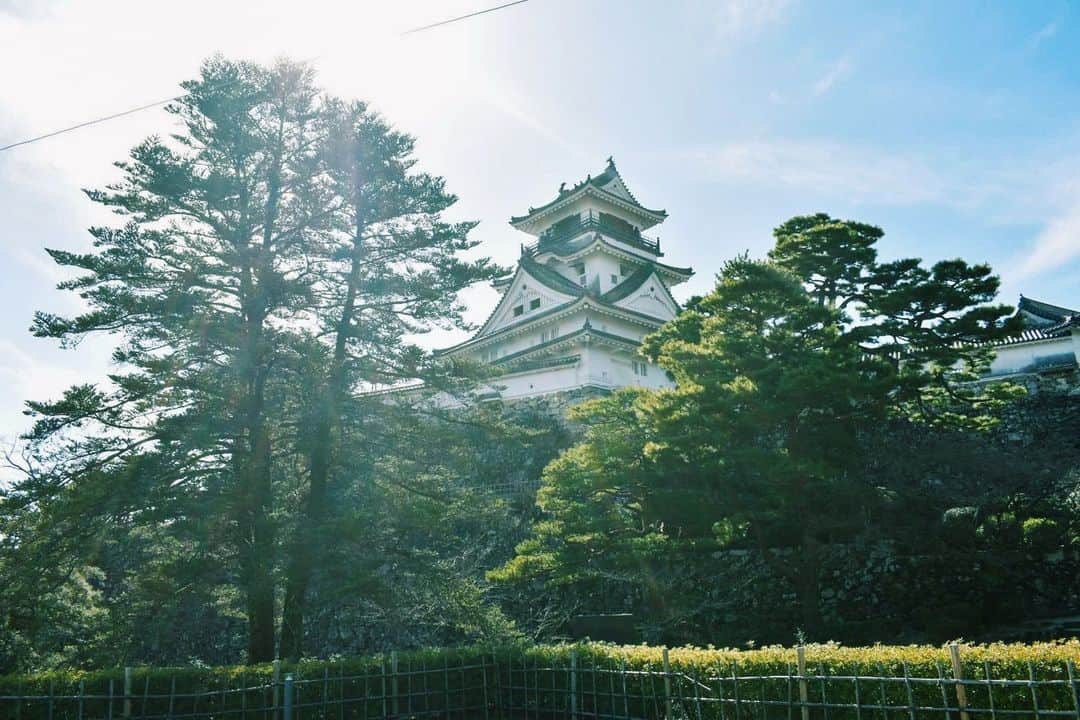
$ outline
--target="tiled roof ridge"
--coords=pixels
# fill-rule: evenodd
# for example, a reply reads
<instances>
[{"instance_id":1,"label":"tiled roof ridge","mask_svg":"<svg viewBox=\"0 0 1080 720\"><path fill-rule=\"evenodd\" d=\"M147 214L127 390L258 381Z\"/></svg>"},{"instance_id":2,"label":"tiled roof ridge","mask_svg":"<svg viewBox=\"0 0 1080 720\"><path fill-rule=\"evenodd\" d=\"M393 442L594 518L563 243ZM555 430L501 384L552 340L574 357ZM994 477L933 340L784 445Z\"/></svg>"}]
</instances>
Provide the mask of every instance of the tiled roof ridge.
<instances>
[{"instance_id":1,"label":"tiled roof ridge","mask_svg":"<svg viewBox=\"0 0 1080 720\"><path fill-rule=\"evenodd\" d=\"M594 178L591 174L567 189L566 183L561 184L555 199L538 207L529 207L526 214L519 216L511 216L510 223L521 222L532 216L549 208L564 199L588 186L592 187L621 201L627 201L603 187L617 178L620 181L630 197L630 203L648 213L666 217L666 210L647 208L639 202L615 166L613 159L609 157L606 169Z\"/></svg>"},{"instance_id":2,"label":"tiled roof ridge","mask_svg":"<svg viewBox=\"0 0 1080 720\"><path fill-rule=\"evenodd\" d=\"M586 245L571 249L570 245L580 238L580 235L571 238L567 238L556 244L545 248L542 252L549 252L560 257L583 251L598 242L606 245L617 251L632 256L642 262L646 262L673 273L683 275L694 275L693 268L676 266L660 262L656 260L647 260L639 255L634 254L612 245L602 233L594 233L594 239ZM566 250L570 252L560 252Z\"/></svg>"},{"instance_id":3,"label":"tiled roof ridge","mask_svg":"<svg viewBox=\"0 0 1080 720\"><path fill-rule=\"evenodd\" d=\"M1062 321L1071 316L1076 316L1080 315L1080 310L1076 310L1029 298L1021 294L1017 307L1018 311L1024 311L1049 320Z\"/></svg>"},{"instance_id":4,"label":"tiled roof ridge","mask_svg":"<svg viewBox=\"0 0 1080 720\"><path fill-rule=\"evenodd\" d=\"M545 266L526 253L523 253L519 262L519 266L540 282L546 285L551 289L576 296L588 294L588 290L554 270Z\"/></svg>"},{"instance_id":5,"label":"tiled roof ridge","mask_svg":"<svg viewBox=\"0 0 1080 720\"><path fill-rule=\"evenodd\" d=\"M652 263L645 263L634 271L634 272L620 283L600 296L600 298L606 302L611 303L624 299L644 285L644 284L655 271L655 265Z\"/></svg>"}]
</instances>

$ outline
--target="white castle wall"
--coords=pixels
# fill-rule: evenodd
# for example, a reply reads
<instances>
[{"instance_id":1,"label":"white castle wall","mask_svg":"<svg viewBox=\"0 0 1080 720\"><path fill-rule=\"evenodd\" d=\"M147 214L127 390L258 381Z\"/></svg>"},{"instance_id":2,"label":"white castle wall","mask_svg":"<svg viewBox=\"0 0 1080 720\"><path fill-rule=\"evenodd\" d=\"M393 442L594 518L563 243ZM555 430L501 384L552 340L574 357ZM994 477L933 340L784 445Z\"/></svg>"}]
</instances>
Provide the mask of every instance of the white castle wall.
<instances>
[{"instance_id":1,"label":"white castle wall","mask_svg":"<svg viewBox=\"0 0 1080 720\"><path fill-rule=\"evenodd\" d=\"M1030 371L1039 366L1040 362L1047 362L1056 357L1072 355L1074 363L1080 358L1080 333L1074 331L1071 336L997 347L994 360L992 361L990 375L998 376Z\"/></svg>"}]
</instances>

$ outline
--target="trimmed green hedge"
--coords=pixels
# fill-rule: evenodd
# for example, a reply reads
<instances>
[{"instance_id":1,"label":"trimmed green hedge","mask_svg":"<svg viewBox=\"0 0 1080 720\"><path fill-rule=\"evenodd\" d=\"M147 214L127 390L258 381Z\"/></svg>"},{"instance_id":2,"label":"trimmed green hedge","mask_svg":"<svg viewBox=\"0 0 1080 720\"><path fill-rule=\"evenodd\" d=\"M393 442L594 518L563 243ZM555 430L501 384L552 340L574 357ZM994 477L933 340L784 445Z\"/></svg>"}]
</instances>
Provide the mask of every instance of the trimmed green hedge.
<instances>
[{"instance_id":1,"label":"trimmed green hedge","mask_svg":"<svg viewBox=\"0 0 1080 720\"><path fill-rule=\"evenodd\" d=\"M315 661L281 665L281 676L294 675L298 720L437 715L457 717L566 716L573 705L584 716L662 718L670 701L674 714L706 718L736 718L736 697L742 716L787 718L793 701L798 701L797 656L795 648L769 647L754 650L670 649L668 659L669 675L665 677L663 648L582 643L576 645L485 647L420 651L339 661ZM944 717L944 708L957 709L957 694L948 647L912 646L846 647L814 644L805 648L808 700L813 718L824 717L818 703L849 704L896 706L887 717L907 717L912 706L918 716ZM131 716L272 717L270 710L280 701L271 665L206 668L137 668L132 671ZM1080 641L1055 643L964 645L960 655L965 679L1005 681L992 686L993 709L1033 713L1033 708L1077 713L1077 682L1070 682L1070 668L1080 664ZM0 720L48 720L123 717L123 669L92 672L60 671L0 678ZM985 683L965 685L968 707L989 709L991 700ZM828 718L856 717L854 710L832 707ZM930 681L904 684L904 676Z\"/></svg>"}]
</instances>

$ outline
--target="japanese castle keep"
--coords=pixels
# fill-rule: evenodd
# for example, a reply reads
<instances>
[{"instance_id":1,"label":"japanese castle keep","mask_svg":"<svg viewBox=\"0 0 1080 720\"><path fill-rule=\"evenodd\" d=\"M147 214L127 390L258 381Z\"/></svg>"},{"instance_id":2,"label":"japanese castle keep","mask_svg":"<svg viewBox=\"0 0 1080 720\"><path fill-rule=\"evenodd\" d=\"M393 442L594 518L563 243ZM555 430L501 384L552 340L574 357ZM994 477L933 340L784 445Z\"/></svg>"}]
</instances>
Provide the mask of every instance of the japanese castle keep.
<instances>
[{"instance_id":1,"label":"japanese castle keep","mask_svg":"<svg viewBox=\"0 0 1080 720\"><path fill-rule=\"evenodd\" d=\"M610 158L604 171L571 187L561 186L555 199L510 220L511 226L533 237L522 249L516 272L494 283L503 292L496 306L475 336L441 353L495 365L502 372L480 396L508 399L564 395L570 400L630 385L658 388L672 385L665 373L637 354L642 338L675 316L680 310L669 289L691 277L692 269L665 264L659 241L643 233L666 220L666 211L647 208L635 198ZM1028 384L1031 389L1053 387L1080 396L1080 312L1021 296L1017 309L1024 329L1015 337L996 343L994 360L986 379L1008 379Z\"/></svg>"},{"instance_id":2,"label":"japanese castle keep","mask_svg":"<svg viewBox=\"0 0 1080 720\"><path fill-rule=\"evenodd\" d=\"M507 399L562 393L601 392L626 385L665 387L672 384L663 371L636 354L642 338L675 316L680 308L668 289L687 280L694 272L689 268L663 264L660 242L642 233L665 221L666 211L646 208L632 194L610 157L603 172L568 188L561 186L555 199L510 220L511 226L536 238L523 246L515 273L494 283L503 295L475 336L442 352L498 366L503 371L490 392Z\"/></svg>"}]
</instances>

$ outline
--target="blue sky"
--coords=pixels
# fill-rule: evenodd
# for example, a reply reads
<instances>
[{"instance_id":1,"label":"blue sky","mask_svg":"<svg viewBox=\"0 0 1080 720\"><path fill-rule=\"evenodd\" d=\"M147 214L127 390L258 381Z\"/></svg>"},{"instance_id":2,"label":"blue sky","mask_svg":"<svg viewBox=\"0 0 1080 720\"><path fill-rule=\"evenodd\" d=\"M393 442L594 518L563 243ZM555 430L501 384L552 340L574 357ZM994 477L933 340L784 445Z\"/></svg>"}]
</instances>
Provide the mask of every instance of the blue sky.
<instances>
[{"instance_id":1,"label":"blue sky","mask_svg":"<svg viewBox=\"0 0 1080 720\"><path fill-rule=\"evenodd\" d=\"M1014 303L1019 293L1080 308L1080 8L1065 2L811 2L804 0L637 2L626 0L536 0L457 24L402 38L404 29L496 4L493 0L218 3L200 0L169 6L130 0L88 3L0 0L0 144L168 96L213 52L264 61L283 55L312 60L330 91L369 100L395 124L419 136L418 153L425 168L443 175L461 199L455 214L479 219L484 251L511 265L525 236L508 227L506 218L550 199L559 185L598 172L611 154L640 201L671 213L659 229L669 263L694 266L699 274L675 295L706 292L723 260L744 251L761 256L771 244L771 229L791 215L822 211L883 226L883 255L989 261L1003 278L1002 300ZM71 312L79 305L51 288L58 278L42 248L86 248L86 225L110 221L79 192L116 178L111 164L146 134L171 130L169 116L155 110L0 154L0 259L5 270L0 303L0 437L13 437L26 424L18 411L23 398L52 396L71 381L99 378L107 370L108 340L63 351L26 333L33 309ZM495 295L483 287L468 295L476 320L484 318ZM445 345L457 338L439 334L429 342Z\"/></svg>"}]
</instances>

